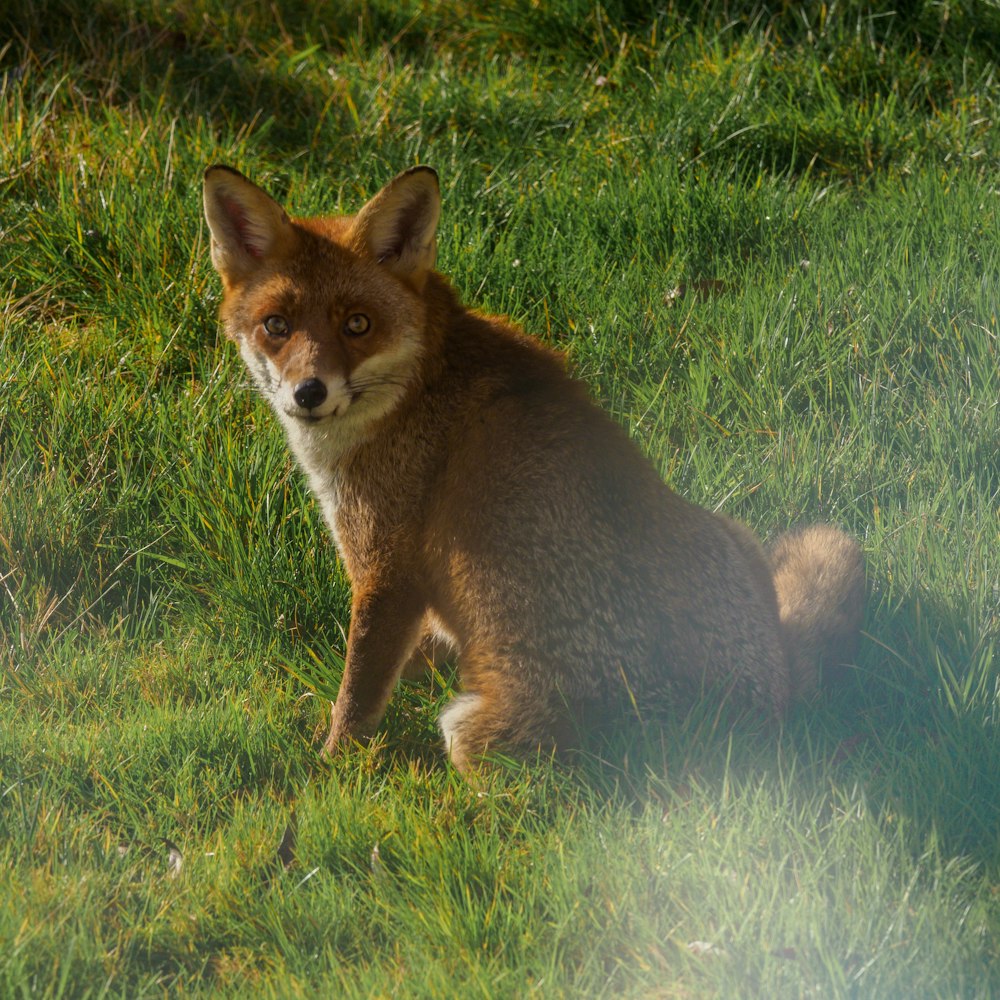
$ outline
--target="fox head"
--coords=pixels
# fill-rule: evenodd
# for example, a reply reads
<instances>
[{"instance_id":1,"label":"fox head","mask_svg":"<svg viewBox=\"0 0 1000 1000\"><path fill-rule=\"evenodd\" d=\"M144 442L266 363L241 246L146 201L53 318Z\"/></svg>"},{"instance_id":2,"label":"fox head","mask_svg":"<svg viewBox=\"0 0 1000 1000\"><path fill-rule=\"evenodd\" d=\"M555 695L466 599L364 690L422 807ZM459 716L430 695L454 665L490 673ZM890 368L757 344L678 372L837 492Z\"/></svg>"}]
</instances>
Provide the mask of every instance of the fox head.
<instances>
[{"instance_id":1,"label":"fox head","mask_svg":"<svg viewBox=\"0 0 1000 1000\"><path fill-rule=\"evenodd\" d=\"M325 437L351 436L394 409L419 373L427 347L427 304L423 293L436 256L435 234L441 205L437 176L429 167L416 167L397 176L353 216L293 219L267 194L234 169L217 165L205 171L204 208L211 235L211 259L222 280L224 292L221 316L227 335L236 341L255 382L294 437L319 431Z\"/></svg>"}]
</instances>

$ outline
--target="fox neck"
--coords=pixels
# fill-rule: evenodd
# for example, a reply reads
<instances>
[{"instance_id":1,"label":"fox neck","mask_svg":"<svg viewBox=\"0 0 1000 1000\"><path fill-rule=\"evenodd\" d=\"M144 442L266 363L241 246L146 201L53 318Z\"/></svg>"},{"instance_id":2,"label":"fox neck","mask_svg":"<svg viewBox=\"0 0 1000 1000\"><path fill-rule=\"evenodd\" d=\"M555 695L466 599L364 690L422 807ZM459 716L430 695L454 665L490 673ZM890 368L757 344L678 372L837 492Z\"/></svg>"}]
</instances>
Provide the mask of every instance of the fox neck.
<instances>
[{"instance_id":1,"label":"fox neck","mask_svg":"<svg viewBox=\"0 0 1000 1000\"><path fill-rule=\"evenodd\" d=\"M340 505L344 482L353 458L371 447L378 447L378 442L385 434L384 425L393 422L393 414L410 404L405 401L398 404L393 413L371 422L340 420L335 419L309 425L274 408L284 427L290 448L303 472L320 507L340 553L344 555L344 549L338 529L337 514Z\"/></svg>"}]
</instances>

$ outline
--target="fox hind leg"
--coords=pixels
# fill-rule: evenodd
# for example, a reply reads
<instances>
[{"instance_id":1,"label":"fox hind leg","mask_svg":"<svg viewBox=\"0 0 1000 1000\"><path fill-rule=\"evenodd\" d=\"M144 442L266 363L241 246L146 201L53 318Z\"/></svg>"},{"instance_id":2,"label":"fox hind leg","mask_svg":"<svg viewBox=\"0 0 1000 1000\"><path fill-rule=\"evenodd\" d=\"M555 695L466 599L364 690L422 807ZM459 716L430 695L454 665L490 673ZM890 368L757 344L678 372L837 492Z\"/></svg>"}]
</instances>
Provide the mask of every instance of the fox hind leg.
<instances>
[{"instance_id":1,"label":"fox hind leg","mask_svg":"<svg viewBox=\"0 0 1000 1000\"><path fill-rule=\"evenodd\" d=\"M462 773L475 769L490 752L522 758L537 753L547 754L566 748L572 741L569 737L568 711L564 705L552 706L536 694L523 693L519 698L513 690L470 690L459 693L442 712L438 721L450 761Z\"/></svg>"}]
</instances>

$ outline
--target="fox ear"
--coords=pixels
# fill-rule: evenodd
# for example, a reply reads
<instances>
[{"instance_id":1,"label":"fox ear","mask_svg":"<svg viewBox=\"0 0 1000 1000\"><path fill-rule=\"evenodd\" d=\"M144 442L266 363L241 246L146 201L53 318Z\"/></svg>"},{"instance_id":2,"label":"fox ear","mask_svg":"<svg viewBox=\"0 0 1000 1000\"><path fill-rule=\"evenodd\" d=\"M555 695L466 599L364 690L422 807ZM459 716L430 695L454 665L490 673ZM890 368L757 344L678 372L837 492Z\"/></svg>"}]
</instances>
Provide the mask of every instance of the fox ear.
<instances>
[{"instance_id":1,"label":"fox ear","mask_svg":"<svg viewBox=\"0 0 1000 1000\"><path fill-rule=\"evenodd\" d=\"M229 281L238 281L252 273L262 261L281 249L293 237L290 221L283 209L262 190L237 171L221 165L214 165L206 170L204 178L204 204L205 216L211 232L211 257L216 270Z\"/></svg>"},{"instance_id":2,"label":"fox ear","mask_svg":"<svg viewBox=\"0 0 1000 1000\"><path fill-rule=\"evenodd\" d=\"M401 173L369 201L356 216L353 227L355 245L357 249L368 254L420 292L436 259L436 230L440 212L440 194L437 175L430 167L418 166Z\"/></svg>"}]
</instances>

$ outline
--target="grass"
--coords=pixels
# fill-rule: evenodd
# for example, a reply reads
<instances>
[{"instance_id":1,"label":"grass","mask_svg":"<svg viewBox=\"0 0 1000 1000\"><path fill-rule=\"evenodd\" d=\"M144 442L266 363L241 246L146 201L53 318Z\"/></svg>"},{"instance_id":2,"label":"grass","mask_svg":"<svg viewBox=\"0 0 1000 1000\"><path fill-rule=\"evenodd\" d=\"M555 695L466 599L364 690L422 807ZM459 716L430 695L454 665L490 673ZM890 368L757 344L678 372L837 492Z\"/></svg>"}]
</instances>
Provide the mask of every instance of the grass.
<instances>
[{"instance_id":1,"label":"grass","mask_svg":"<svg viewBox=\"0 0 1000 1000\"><path fill-rule=\"evenodd\" d=\"M990 997L1000 991L1000 748L996 646L1000 623L1000 425L998 397L1000 13L988 2L811 5L583 3L368 2L328 5L16 0L0 13L0 875L0 994L13 997L273 996L694 997ZM242 168L301 213L354 208L400 168L426 161L440 170L446 202L438 260L468 301L510 316L567 353L571 366L687 497L743 518L765 537L799 520L834 519L863 539L873 591L857 681L800 708L777 734L720 725L714 704L610 746L606 759L512 769L473 787L444 766L432 719L452 692L448 676L400 688L376 745L320 766L315 750L347 625L348 588L316 509L214 319L219 297L200 214L200 172L214 160ZM296 833L289 867L276 856L289 822Z\"/></svg>"}]
</instances>

